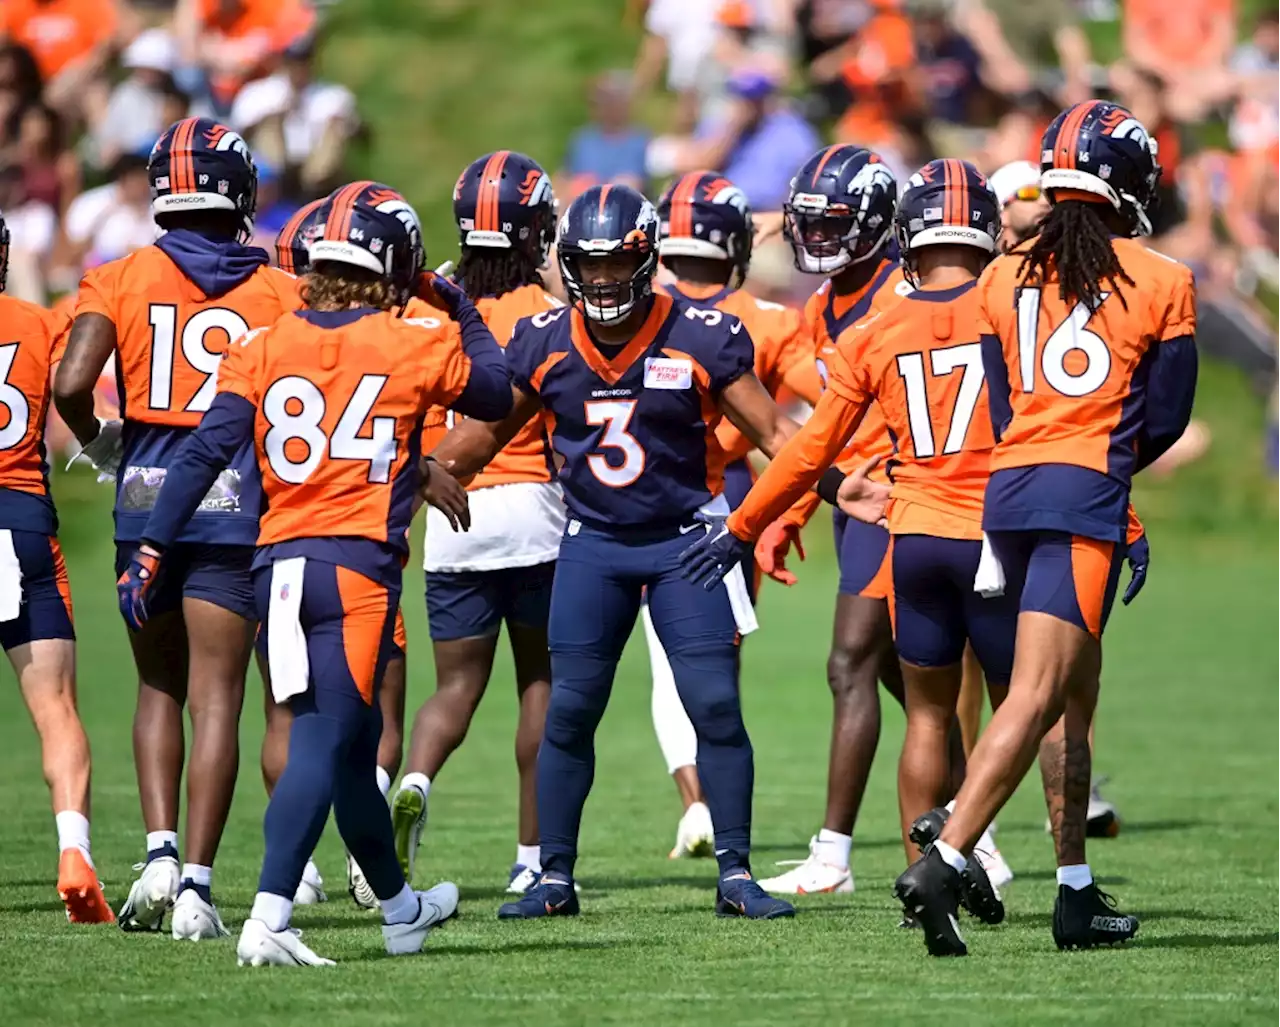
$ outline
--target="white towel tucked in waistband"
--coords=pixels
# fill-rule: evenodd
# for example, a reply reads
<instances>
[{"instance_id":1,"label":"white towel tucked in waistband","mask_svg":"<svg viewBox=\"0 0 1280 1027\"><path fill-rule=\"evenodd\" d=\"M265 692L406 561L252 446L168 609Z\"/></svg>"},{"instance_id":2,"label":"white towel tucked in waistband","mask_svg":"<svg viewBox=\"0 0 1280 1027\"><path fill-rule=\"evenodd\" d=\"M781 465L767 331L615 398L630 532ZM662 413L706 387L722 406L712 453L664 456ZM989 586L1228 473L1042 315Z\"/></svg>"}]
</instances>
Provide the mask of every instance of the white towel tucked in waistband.
<instances>
[{"instance_id":1,"label":"white towel tucked in waistband","mask_svg":"<svg viewBox=\"0 0 1280 1027\"><path fill-rule=\"evenodd\" d=\"M305 557L294 557L275 562L272 567L271 590L266 629L269 666L273 698L279 703L306 692L309 686L309 662L306 639L300 623L300 610L306 561Z\"/></svg>"},{"instance_id":2,"label":"white towel tucked in waistband","mask_svg":"<svg viewBox=\"0 0 1280 1027\"><path fill-rule=\"evenodd\" d=\"M974 581L973 589L985 598L992 598L1002 596L1005 588L1005 574L999 559L992 547L985 531L982 537L982 545L980 558Z\"/></svg>"}]
</instances>

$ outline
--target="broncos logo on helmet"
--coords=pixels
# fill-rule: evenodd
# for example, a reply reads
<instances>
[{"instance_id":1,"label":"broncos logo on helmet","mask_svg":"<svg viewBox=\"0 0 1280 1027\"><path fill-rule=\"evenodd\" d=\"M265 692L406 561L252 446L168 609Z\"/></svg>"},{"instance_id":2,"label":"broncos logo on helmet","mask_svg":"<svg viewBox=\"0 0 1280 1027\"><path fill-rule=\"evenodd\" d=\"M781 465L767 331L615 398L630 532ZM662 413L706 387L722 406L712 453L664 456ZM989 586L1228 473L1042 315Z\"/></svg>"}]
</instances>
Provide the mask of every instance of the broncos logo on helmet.
<instances>
[{"instance_id":1,"label":"broncos logo on helmet","mask_svg":"<svg viewBox=\"0 0 1280 1027\"><path fill-rule=\"evenodd\" d=\"M1042 141L1041 182L1050 199L1076 199L1108 203L1130 222L1132 235L1149 236L1161 169L1157 160L1158 146L1143 124L1125 107L1100 100L1089 100L1062 111L1047 128Z\"/></svg>"},{"instance_id":2,"label":"broncos logo on helmet","mask_svg":"<svg viewBox=\"0 0 1280 1027\"><path fill-rule=\"evenodd\" d=\"M388 280L395 288L398 305L403 306L416 287L425 259L419 218L413 207L395 189L370 181L358 181L339 188L326 198L312 215L316 219L315 234L306 249L310 266L322 261L345 264L372 272Z\"/></svg>"},{"instance_id":3,"label":"broncos logo on helmet","mask_svg":"<svg viewBox=\"0 0 1280 1027\"><path fill-rule=\"evenodd\" d=\"M789 196L783 207L785 237L791 245L797 269L810 273L830 274L856 263L878 258L889 241L897 196L897 181L880 157L866 148L845 144L826 147L809 157L793 177Z\"/></svg>"},{"instance_id":4,"label":"broncos logo on helmet","mask_svg":"<svg viewBox=\"0 0 1280 1027\"><path fill-rule=\"evenodd\" d=\"M148 163L148 175L151 188L153 214L162 219L166 214L195 210L224 210L239 213L242 219L242 242L252 234L257 194L257 172L248 147L241 136L224 125L207 118L185 118L168 127L154 145Z\"/></svg>"},{"instance_id":5,"label":"broncos logo on helmet","mask_svg":"<svg viewBox=\"0 0 1280 1027\"><path fill-rule=\"evenodd\" d=\"M918 250L931 245L957 245L974 247L988 254L994 253L1001 222L1000 204L984 175L970 162L954 159L938 159L930 162L912 175L898 204L894 220L895 237L901 252L904 271L910 281L915 282Z\"/></svg>"},{"instance_id":6,"label":"broncos logo on helmet","mask_svg":"<svg viewBox=\"0 0 1280 1027\"><path fill-rule=\"evenodd\" d=\"M534 159L514 151L500 150L477 159L465 168L457 180L453 195L455 219L463 246L523 250L533 253L540 267L546 265L555 228L556 204L549 175Z\"/></svg>"},{"instance_id":7,"label":"broncos logo on helmet","mask_svg":"<svg viewBox=\"0 0 1280 1027\"><path fill-rule=\"evenodd\" d=\"M657 211L660 222L658 252L664 262L671 257L689 257L732 261L737 281L731 281L731 287L740 289L748 273L754 232L750 207L745 194L729 180L712 171L694 171L681 176L665 190L658 202Z\"/></svg>"}]
</instances>

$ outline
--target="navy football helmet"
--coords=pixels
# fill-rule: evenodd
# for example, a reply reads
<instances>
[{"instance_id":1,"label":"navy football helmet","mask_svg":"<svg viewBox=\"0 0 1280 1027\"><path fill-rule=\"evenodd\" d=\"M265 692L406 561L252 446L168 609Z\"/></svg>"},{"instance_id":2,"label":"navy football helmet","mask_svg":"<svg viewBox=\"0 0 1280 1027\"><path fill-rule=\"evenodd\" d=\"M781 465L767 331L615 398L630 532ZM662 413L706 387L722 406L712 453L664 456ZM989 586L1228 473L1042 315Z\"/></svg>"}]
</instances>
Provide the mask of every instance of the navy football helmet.
<instances>
[{"instance_id":1,"label":"navy football helmet","mask_svg":"<svg viewBox=\"0 0 1280 1027\"><path fill-rule=\"evenodd\" d=\"M862 147L840 143L820 150L805 161L792 180L789 197L783 206L785 236L792 247L796 268L807 273L831 274L853 264L881 256L890 236L898 189L894 175L878 155Z\"/></svg>"},{"instance_id":2,"label":"navy football helmet","mask_svg":"<svg viewBox=\"0 0 1280 1027\"><path fill-rule=\"evenodd\" d=\"M322 224L307 248L311 267L322 261L340 263L370 271L390 281L395 290L398 305L403 306L416 290L425 259L420 223L417 213L401 194L387 186L369 181L359 181L339 188L323 201L316 215Z\"/></svg>"},{"instance_id":3,"label":"navy football helmet","mask_svg":"<svg viewBox=\"0 0 1280 1027\"><path fill-rule=\"evenodd\" d=\"M1041 158L1041 183L1052 201L1074 198L1108 202L1128 222L1132 236L1149 236L1161 169L1157 159L1157 144L1140 121L1125 107L1101 100L1090 100L1075 105L1058 114L1043 135Z\"/></svg>"},{"instance_id":4,"label":"navy football helmet","mask_svg":"<svg viewBox=\"0 0 1280 1027\"><path fill-rule=\"evenodd\" d=\"M7 274L9 262L10 242L10 233L2 213L0 213L0 293L4 292L7 284Z\"/></svg>"},{"instance_id":5,"label":"navy football helmet","mask_svg":"<svg viewBox=\"0 0 1280 1027\"><path fill-rule=\"evenodd\" d=\"M709 171L692 171L678 178L662 194L657 207L660 222L658 251L661 258L685 256L731 261L736 271L729 286L740 289L748 273L754 232L750 207L744 193L730 181L717 173Z\"/></svg>"},{"instance_id":6,"label":"navy football helmet","mask_svg":"<svg viewBox=\"0 0 1280 1027\"><path fill-rule=\"evenodd\" d=\"M555 230L556 204L550 178L536 161L522 153L501 150L476 159L459 176L453 192L454 214L463 246L526 250L536 257L540 266L546 266Z\"/></svg>"},{"instance_id":7,"label":"navy football helmet","mask_svg":"<svg viewBox=\"0 0 1280 1027\"><path fill-rule=\"evenodd\" d=\"M289 220L281 230L276 241L277 267L295 276L305 274L309 266L308 245L319 235L324 223L322 208L325 202L321 199L311 201L299 209Z\"/></svg>"},{"instance_id":8,"label":"navy football helmet","mask_svg":"<svg viewBox=\"0 0 1280 1027\"><path fill-rule=\"evenodd\" d=\"M894 233L900 251L904 271L909 281L916 285L916 258L920 248L941 244L972 246L990 255L994 253L1001 226L1001 207L985 176L969 162L955 159L938 159L930 162L912 175L900 200L894 220Z\"/></svg>"},{"instance_id":9,"label":"navy football helmet","mask_svg":"<svg viewBox=\"0 0 1280 1027\"><path fill-rule=\"evenodd\" d=\"M257 200L257 172L249 149L242 137L224 125L207 118L187 118L173 124L163 132L153 147L148 164L148 175L151 188L153 213L157 216L191 210L225 210L239 213L242 219L241 241L246 241L252 233Z\"/></svg>"},{"instance_id":10,"label":"navy football helmet","mask_svg":"<svg viewBox=\"0 0 1280 1027\"><path fill-rule=\"evenodd\" d=\"M561 218L556 242L558 260L563 281L572 302L590 319L602 322L616 321L627 317L636 305L650 295L658 263L658 216L653 204L636 190L624 185L592 186L574 200ZM584 272L583 261L606 256L625 253L633 257L634 267L626 281L590 282Z\"/></svg>"}]
</instances>

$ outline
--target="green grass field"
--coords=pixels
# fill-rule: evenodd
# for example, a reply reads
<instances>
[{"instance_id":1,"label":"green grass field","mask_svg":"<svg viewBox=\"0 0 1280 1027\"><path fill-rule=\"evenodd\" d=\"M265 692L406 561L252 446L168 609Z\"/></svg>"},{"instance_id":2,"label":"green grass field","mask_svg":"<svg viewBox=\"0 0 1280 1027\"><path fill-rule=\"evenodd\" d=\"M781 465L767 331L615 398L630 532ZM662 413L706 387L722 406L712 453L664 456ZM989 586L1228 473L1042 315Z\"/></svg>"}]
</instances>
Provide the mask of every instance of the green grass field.
<instances>
[{"instance_id":1,"label":"green grass field","mask_svg":"<svg viewBox=\"0 0 1280 1027\"><path fill-rule=\"evenodd\" d=\"M1000 818L1000 843L1019 876L1009 889L1006 925L969 929L969 960L931 963L916 935L899 930L890 886L903 861L897 840L894 771L903 718L890 708L854 852L855 895L802 899L795 921L764 924L717 921L710 912L714 867L666 860L678 808L648 723L647 662L639 645L629 651L598 741L599 766L582 838L583 917L571 922L501 923L494 917L515 843L512 675L504 661L469 739L437 782L418 883L451 877L462 889L461 919L433 935L423 957L395 960L383 956L377 918L356 911L343 892L341 848L331 827L318 855L333 901L295 916L309 943L341 964L326 971L239 971L232 940L192 945L65 923L53 885L57 853L34 739L14 687L0 689L0 805L6 820L0 852L0 1018L6 1024L124 1024L147 1020L193 1024L494 1024L908 1022L945 1008L949 1023L1272 1023L1276 1022L1276 546L1220 537L1207 547L1171 528L1154 534L1152 579L1139 602L1113 619L1098 733L1101 769L1114 777L1110 792L1128 819L1121 837L1092 846L1092 862L1106 885L1144 922L1128 950L1060 955L1049 937L1054 869L1036 780L1027 784ZM823 675L835 574L822 524L799 586L764 596L763 629L747 646L744 699L757 754L756 869L799 855L821 816L829 706ZM122 900L143 845L129 743L134 677L114 603L107 510L88 478L76 475L59 483L81 639L81 703L95 752L95 854L113 903ZM240 788L218 866L216 887L224 917L235 930L249 909L259 866L264 799L257 770L260 691L254 679L246 706ZM406 585L412 709L432 688L418 573Z\"/></svg>"}]
</instances>

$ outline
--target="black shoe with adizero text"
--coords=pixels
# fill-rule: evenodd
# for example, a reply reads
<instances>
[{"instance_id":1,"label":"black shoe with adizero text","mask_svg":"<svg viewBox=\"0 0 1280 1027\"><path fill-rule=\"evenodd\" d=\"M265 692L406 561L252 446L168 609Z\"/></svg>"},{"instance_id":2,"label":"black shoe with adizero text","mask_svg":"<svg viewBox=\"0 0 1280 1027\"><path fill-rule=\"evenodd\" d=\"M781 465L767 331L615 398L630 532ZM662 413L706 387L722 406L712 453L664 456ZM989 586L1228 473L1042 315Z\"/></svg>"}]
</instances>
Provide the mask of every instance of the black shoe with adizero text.
<instances>
[{"instance_id":1,"label":"black shoe with adizero text","mask_svg":"<svg viewBox=\"0 0 1280 1027\"><path fill-rule=\"evenodd\" d=\"M961 890L960 875L942 859L933 847L929 846L922 857L909 867L895 882L894 890L903 907L904 920L913 920L922 930L929 954L935 956L966 956L967 948L960 933L957 917Z\"/></svg>"},{"instance_id":2,"label":"black shoe with adizero text","mask_svg":"<svg viewBox=\"0 0 1280 1027\"><path fill-rule=\"evenodd\" d=\"M1086 949L1123 943L1134 937L1139 927L1138 918L1120 913L1113 898L1092 883L1085 888L1077 890L1060 884L1054 910L1052 928L1054 940L1060 950L1075 949Z\"/></svg>"},{"instance_id":3,"label":"black shoe with adizero text","mask_svg":"<svg viewBox=\"0 0 1280 1027\"><path fill-rule=\"evenodd\" d=\"M971 856L961 876L960 885L960 905L971 915L987 924L995 925L1004 921L1005 911L1001 896L990 880L986 870L975 856ZM919 816L912 824L909 830L909 838L923 853L939 836L949 817L949 812L944 808L940 807Z\"/></svg>"}]
</instances>

